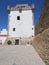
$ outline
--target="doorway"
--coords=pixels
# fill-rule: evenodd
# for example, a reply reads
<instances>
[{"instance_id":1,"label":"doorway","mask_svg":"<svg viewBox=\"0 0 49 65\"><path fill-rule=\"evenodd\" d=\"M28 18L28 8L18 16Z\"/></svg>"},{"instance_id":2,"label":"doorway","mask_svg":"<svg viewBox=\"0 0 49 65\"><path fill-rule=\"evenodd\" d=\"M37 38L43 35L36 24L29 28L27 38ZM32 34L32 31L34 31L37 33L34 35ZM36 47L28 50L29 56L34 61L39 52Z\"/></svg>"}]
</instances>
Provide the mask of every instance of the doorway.
<instances>
[{"instance_id":1,"label":"doorway","mask_svg":"<svg viewBox=\"0 0 49 65\"><path fill-rule=\"evenodd\" d=\"M19 45L19 39L18 39L16 40L15 41L15 45Z\"/></svg>"}]
</instances>

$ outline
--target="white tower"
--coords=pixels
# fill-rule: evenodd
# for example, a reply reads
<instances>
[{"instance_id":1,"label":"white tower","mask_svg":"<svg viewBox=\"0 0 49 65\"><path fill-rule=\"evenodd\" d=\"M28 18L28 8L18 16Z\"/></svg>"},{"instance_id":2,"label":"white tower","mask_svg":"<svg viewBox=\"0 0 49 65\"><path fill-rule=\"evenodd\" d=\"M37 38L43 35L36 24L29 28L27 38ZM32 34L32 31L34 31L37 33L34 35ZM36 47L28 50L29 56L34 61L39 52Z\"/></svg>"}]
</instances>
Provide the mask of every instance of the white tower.
<instances>
[{"instance_id":1,"label":"white tower","mask_svg":"<svg viewBox=\"0 0 49 65\"><path fill-rule=\"evenodd\" d=\"M8 7L9 15L8 13L9 17L8 15L9 19L8 24L8 34L9 38L13 37L11 38L20 37L33 37L34 35L34 15L33 8L34 10L34 5L31 7L26 4L22 4L24 5L18 5L15 7Z\"/></svg>"},{"instance_id":2,"label":"white tower","mask_svg":"<svg viewBox=\"0 0 49 65\"><path fill-rule=\"evenodd\" d=\"M26 4L20 4L22 5L18 5L15 7L8 7L8 13L9 11L8 17L9 21L8 19L8 37L11 38L21 38L19 37L24 38L34 37L34 33L35 35L34 30L34 14L33 9L34 11L34 5L30 6L29 6Z\"/></svg>"}]
</instances>

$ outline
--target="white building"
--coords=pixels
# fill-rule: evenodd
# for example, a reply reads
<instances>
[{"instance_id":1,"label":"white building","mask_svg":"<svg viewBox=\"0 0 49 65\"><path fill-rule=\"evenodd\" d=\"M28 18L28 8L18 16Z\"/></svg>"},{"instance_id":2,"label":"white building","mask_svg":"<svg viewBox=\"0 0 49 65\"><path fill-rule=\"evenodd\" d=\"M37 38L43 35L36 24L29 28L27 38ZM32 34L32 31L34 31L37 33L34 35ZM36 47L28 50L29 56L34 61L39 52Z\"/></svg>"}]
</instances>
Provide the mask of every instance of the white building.
<instances>
[{"instance_id":1,"label":"white building","mask_svg":"<svg viewBox=\"0 0 49 65\"><path fill-rule=\"evenodd\" d=\"M0 31L0 45L5 43L5 42L7 38L7 30L6 29L2 29L2 31Z\"/></svg>"},{"instance_id":2,"label":"white building","mask_svg":"<svg viewBox=\"0 0 49 65\"><path fill-rule=\"evenodd\" d=\"M8 17L9 21L8 22L8 38L29 38L34 37L35 33L34 32L34 14L33 9L34 11L34 5L30 6L26 4L21 4L23 5L18 5L15 7L8 7L8 13L9 11Z\"/></svg>"},{"instance_id":3,"label":"white building","mask_svg":"<svg viewBox=\"0 0 49 65\"><path fill-rule=\"evenodd\" d=\"M8 31L9 38L14 37L12 38L19 37L30 37L34 36L34 14L33 9L34 7L33 6L31 7L25 4L26 5L18 5L15 7L9 7L8 10L10 10L10 13L8 14L9 18Z\"/></svg>"},{"instance_id":4,"label":"white building","mask_svg":"<svg viewBox=\"0 0 49 65\"><path fill-rule=\"evenodd\" d=\"M15 6L17 7L12 7L8 6L8 33L4 28L1 32L0 37L0 43L4 44L5 40L8 39L9 41L9 38L12 42L13 43L17 44L17 42L18 44L20 39L23 40L21 39L25 40L23 39L28 40L34 37L35 36L34 27L34 14L33 9L34 11L34 5L30 6L26 4L22 4L20 5Z\"/></svg>"}]
</instances>

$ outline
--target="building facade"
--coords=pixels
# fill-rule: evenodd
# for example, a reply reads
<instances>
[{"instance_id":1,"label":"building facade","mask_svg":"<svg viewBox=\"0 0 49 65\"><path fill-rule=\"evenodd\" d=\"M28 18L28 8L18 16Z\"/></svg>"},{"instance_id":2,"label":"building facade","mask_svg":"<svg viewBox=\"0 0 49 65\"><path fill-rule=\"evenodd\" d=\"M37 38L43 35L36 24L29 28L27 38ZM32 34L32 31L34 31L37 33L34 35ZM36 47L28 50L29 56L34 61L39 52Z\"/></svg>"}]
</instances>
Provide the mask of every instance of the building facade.
<instances>
[{"instance_id":1,"label":"building facade","mask_svg":"<svg viewBox=\"0 0 49 65\"><path fill-rule=\"evenodd\" d=\"M11 11L10 12L8 15L9 19L8 24L8 34L9 38L14 37L12 38L19 37L30 37L34 36L34 13L31 7L27 5L17 5L15 8L13 7L14 8L10 7L7 9Z\"/></svg>"},{"instance_id":2,"label":"building facade","mask_svg":"<svg viewBox=\"0 0 49 65\"><path fill-rule=\"evenodd\" d=\"M8 38L10 39L14 38L16 41L16 37L18 39L22 38L20 39L24 38L28 38L26 39L31 38L35 36L34 27L34 14L33 9L34 11L34 5L30 6L26 4L22 4L20 5L15 6L17 7L12 7L8 6Z\"/></svg>"}]
</instances>

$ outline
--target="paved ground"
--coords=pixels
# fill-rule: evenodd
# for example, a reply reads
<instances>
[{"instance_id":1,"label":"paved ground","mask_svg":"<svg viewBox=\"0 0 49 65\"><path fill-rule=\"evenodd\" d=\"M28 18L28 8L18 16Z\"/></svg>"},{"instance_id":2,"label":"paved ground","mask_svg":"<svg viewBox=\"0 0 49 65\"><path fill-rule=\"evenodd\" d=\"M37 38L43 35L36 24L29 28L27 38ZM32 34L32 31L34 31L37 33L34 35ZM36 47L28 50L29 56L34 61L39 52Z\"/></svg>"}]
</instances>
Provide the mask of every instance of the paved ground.
<instances>
[{"instance_id":1,"label":"paved ground","mask_svg":"<svg viewBox=\"0 0 49 65\"><path fill-rule=\"evenodd\" d=\"M20 45L18 46L0 46L0 65L46 65L44 63L39 56L35 50L32 46L26 46Z\"/></svg>"}]
</instances>

